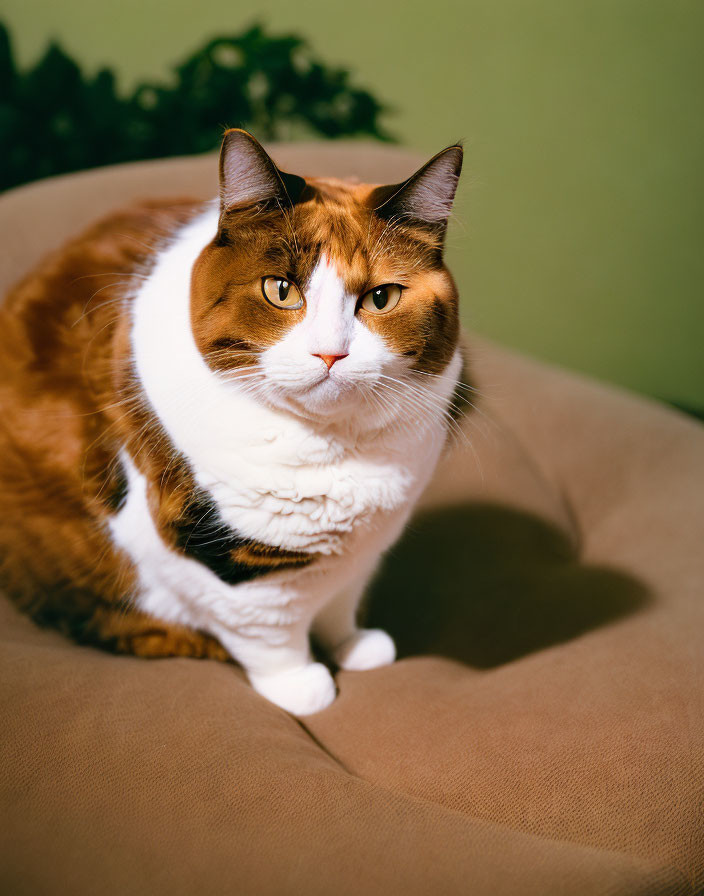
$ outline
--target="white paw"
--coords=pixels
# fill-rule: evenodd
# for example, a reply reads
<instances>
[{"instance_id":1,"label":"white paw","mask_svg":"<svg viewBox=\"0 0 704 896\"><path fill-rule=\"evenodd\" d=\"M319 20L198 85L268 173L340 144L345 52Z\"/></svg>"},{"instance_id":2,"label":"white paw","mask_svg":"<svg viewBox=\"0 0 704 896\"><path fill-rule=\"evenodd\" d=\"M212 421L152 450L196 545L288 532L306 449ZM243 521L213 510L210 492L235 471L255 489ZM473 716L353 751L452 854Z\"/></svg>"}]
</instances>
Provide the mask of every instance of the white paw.
<instances>
[{"instance_id":1,"label":"white paw","mask_svg":"<svg viewBox=\"0 0 704 896\"><path fill-rule=\"evenodd\" d=\"M334 660L341 669L362 671L368 670L393 663L396 656L395 646L393 640L385 631L378 629L360 629L336 648L334 652Z\"/></svg>"},{"instance_id":2,"label":"white paw","mask_svg":"<svg viewBox=\"0 0 704 896\"><path fill-rule=\"evenodd\" d=\"M332 703L336 695L335 683L328 669L322 663L312 663L304 667L269 675L249 675L250 680L255 690L272 702L294 715L301 716L312 714L322 710Z\"/></svg>"}]
</instances>

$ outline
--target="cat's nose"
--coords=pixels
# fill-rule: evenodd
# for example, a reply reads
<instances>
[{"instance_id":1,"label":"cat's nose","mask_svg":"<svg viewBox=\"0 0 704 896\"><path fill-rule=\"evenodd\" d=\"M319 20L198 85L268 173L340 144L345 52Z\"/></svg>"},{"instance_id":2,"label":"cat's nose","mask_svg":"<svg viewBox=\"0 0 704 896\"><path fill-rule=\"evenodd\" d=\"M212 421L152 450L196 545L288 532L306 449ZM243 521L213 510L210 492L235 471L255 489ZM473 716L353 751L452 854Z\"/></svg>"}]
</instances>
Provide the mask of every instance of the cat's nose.
<instances>
[{"instance_id":1,"label":"cat's nose","mask_svg":"<svg viewBox=\"0 0 704 896\"><path fill-rule=\"evenodd\" d=\"M348 356L348 353L342 354L323 354L313 353L314 356L322 359L326 365L329 371L333 365L336 361L340 360Z\"/></svg>"}]
</instances>

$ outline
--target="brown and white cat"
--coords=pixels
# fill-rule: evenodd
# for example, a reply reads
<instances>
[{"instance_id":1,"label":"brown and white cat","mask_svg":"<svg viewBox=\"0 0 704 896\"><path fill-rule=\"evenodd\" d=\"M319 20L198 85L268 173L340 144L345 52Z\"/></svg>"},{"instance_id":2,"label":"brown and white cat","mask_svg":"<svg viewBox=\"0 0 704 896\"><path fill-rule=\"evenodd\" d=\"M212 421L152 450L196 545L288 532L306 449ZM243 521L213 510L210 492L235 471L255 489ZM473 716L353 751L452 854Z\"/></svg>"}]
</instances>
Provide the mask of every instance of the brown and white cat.
<instances>
[{"instance_id":1,"label":"brown and white cat","mask_svg":"<svg viewBox=\"0 0 704 896\"><path fill-rule=\"evenodd\" d=\"M227 131L220 156L220 196L218 202L146 202L113 214L52 255L11 293L0 313L0 584L40 623L56 625L80 641L145 656L188 655L237 659L257 691L296 715L319 711L335 698L335 683L326 666L311 659L310 631L340 668L362 670L394 661L394 641L383 631L357 628L356 606L384 551L398 538L442 451L461 369L457 290L443 262L443 240L462 163L462 148L451 145L400 185L374 186L284 174L248 132Z\"/></svg>"}]
</instances>

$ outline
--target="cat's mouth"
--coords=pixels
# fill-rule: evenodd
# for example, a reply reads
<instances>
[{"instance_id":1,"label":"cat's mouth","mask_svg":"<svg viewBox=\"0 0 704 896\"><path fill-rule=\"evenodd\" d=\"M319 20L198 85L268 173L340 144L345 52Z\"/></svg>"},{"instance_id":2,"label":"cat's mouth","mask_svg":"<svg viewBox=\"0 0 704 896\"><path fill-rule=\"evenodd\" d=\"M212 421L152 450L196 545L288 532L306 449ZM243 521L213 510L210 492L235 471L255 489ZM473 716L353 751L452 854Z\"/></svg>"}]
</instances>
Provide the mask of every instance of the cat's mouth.
<instances>
[{"instance_id":1,"label":"cat's mouth","mask_svg":"<svg viewBox=\"0 0 704 896\"><path fill-rule=\"evenodd\" d=\"M355 382L348 375L323 367L323 370L307 371L297 382L295 378L286 382L285 390L298 395L305 395L312 394L317 390L321 390L332 395L348 391L355 387ZM281 382L276 385L281 386Z\"/></svg>"},{"instance_id":2,"label":"cat's mouth","mask_svg":"<svg viewBox=\"0 0 704 896\"><path fill-rule=\"evenodd\" d=\"M316 393L324 394L333 397L349 391L354 386L347 380L342 378L338 375L333 374L331 371L325 370L319 377L312 382L304 386L302 390L299 394L312 395Z\"/></svg>"},{"instance_id":3,"label":"cat's mouth","mask_svg":"<svg viewBox=\"0 0 704 896\"><path fill-rule=\"evenodd\" d=\"M359 383L331 372L325 371L312 380L304 383L290 384L285 389L278 392L278 397L293 410L305 416L325 417L338 415L342 412L349 415L359 403Z\"/></svg>"}]
</instances>

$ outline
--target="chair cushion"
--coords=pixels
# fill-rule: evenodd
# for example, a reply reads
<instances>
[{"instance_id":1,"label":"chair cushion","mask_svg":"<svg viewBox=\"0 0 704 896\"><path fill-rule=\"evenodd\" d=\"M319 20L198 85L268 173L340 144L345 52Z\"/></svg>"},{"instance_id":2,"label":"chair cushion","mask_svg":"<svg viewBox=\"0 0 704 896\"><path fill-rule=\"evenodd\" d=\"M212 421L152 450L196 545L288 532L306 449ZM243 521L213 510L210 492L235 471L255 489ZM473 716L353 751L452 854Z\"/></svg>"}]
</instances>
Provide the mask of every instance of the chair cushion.
<instances>
[{"instance_id":1,"label":"chair cushion","mask_svg":"<svg viewBox=\"0 0 704 896\"><path fill-rule=\"evenodd\" d=\"M254 693L236 667L189 659L147 660L107 655L38 628L0 599L0 693L3 733L0 743L0 883L5 893L184 895L201 892L344 894L693 894L704 885L704 551L704 431L698 424L652 403L519 356L469 336L474 402L403 541L389 552L369 600L368 617L394 634L402 658L390 668L336 674L341 696L330 708L300 723ZM5 286L76 229L117 203L141 195L208 195L214 191L215 163L208 157L126 165L21 187L0 199L0 226L8 243ZM418 159L400 149L344 144L279 146L273 152L284 168L391 182L409 174Z\"/></svg>"}]
</instances>

